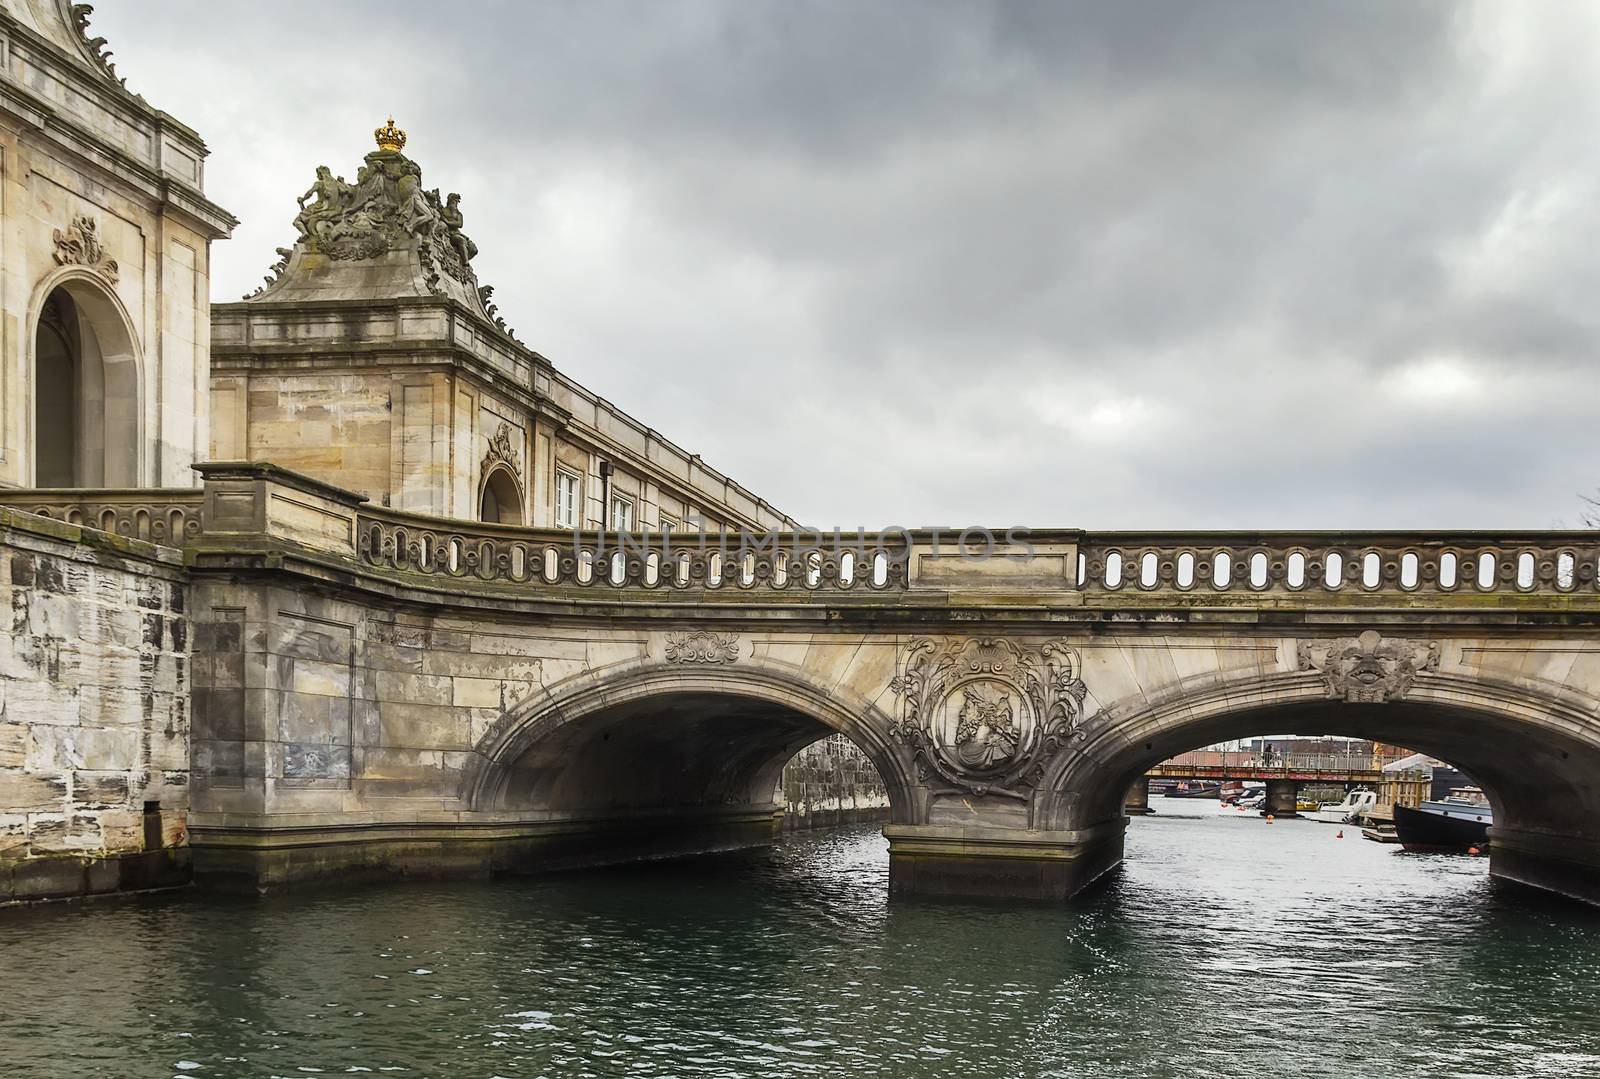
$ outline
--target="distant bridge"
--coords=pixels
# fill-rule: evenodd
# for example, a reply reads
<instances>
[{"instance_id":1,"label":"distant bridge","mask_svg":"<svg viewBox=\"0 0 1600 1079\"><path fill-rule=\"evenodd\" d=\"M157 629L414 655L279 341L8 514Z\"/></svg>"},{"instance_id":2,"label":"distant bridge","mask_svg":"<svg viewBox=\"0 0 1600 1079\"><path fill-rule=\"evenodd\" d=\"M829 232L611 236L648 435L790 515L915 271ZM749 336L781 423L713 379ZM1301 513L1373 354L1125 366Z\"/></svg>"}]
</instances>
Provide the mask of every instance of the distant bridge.
<instances>
[{"instance_id":1,"label":"distant bridge","mask_svg":"<svg viewBox=\"0 0 1600 1079\"><path fill-rule=\"evenodd\" d=\"M1385 773L1378 769L1277 767L1245 764L1223 766L1193 765L1164 763L1148 769L1146 778L1165 778L1211 780L1291 781L1303 783L1356 784L1375 786L1384 779Z\"/></svg>"}]
</instances>

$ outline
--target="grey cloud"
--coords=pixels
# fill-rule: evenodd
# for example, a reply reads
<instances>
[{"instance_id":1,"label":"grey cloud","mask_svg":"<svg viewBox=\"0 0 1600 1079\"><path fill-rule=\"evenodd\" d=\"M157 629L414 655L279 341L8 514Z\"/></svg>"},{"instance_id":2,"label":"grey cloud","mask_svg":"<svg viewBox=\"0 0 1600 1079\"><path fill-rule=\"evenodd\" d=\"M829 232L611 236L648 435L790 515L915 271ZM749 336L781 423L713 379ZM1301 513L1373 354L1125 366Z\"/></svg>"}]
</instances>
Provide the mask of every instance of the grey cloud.
<instances>
[{"instance_id":1,"label":"grey cloud","mask_svg":"<svg viewBox=\"0 0 1600 1079\"><path fill-rule=\"evenodd\" d=\"M108 4L94 15L132 85L209 138L209 193L245 219L235 240L215 248L217 298L245 292L266 268L315 163L353 171L376 124L393 111L430 183L463 192L480 272L521 336L576 376L795 514L815 523L1023 522L1111 527L1538 527L1572 516L1600 473L1590 411L1600 385L1596 259L1600 17L1584 6L1447 3L907 3L253 3Z\"/></svg>"}]
</instances>

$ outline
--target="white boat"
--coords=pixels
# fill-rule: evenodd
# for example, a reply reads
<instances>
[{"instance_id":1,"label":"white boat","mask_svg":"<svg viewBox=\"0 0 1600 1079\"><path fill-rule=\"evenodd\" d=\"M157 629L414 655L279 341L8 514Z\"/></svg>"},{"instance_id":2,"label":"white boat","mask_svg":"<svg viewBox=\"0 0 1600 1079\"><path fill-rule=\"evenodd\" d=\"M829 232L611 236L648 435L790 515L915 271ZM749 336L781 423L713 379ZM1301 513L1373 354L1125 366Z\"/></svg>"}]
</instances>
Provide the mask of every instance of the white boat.
<instances>
[{"instance_id":1,"label":"white boat","mask_svg":"<svg viewBox=\"0 0 1600 1079\"><path fill-rule=\"evenodd\" d=\"M1310 819L1330 823L1350 823L1359 814L1371 809L1378 802L1375 792L1364 789L1356 789L1348 792L1344 801L1337 803L1322 803L1317 810L1302 814Z\"/></svg>"}]
</instances>

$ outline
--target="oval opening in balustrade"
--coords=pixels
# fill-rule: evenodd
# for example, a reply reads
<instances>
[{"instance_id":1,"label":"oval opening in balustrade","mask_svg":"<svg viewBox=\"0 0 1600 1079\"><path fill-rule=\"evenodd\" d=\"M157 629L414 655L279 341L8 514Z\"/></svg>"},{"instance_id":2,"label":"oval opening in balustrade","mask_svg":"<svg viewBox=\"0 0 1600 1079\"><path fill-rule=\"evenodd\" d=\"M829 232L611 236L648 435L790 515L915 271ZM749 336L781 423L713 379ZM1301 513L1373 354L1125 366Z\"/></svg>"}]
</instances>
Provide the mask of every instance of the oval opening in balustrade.
<instances>
[{"instance_id":1,"label":"oval opening in balustrade","mask_svg":"<svg viewBox=\"0 0 1600 1079\"><path fill-rule=\"evenodd\" d=\"M1518 589L1526 591L1535 588L1535 558L1531 552L1524 551L1518 557L1516 563L1516 585Z\"/></svg>"},{"instance_id":2,"label":"oval opening in balustrade","mask_svg":"<svg viewBox=\"0 0 1600 1079\"><path fill-rule=\"evenodd\" d=\"M778 550L773 557L773 563L772 583L775 588L783 588L787 586L789 580L790 562L790 553L785 550Z\"/></svg>"},{"instance_id":3,"label":"oval opening in balustrade","mask_svg":"<svg viewBox=\"0 0 1600 1079\"><path fill-rule=\"evenodd\" d=\"M1494 553L1488 552L1482 552L1478 558L1477 586L1481 590L1493 590L1496 580L1496 557Z\"/></svg>"},{"instance_id":4,"label":"oval opening in balustrade","mask_svg":"<svg viewBox=\"0 0 1600 1079\"><path fill-rule=\"evenodd\" d=\"M1122 583L1122 557L1120 553L1113 551L1108 554L1106 559L1104 583L1107 588L1114 589L1120 587Z\"/></svg>"},{"instance_id":5,"label":"oval opening in balustrade","mask_svg":"<svg viewBox=\"0 0 1600 1079\"><path fill-rule=\"evenodd\" d=\"M526 549L523 544L518 543L511 546L509 551L510 559L510 575L512 579L519 581L526 580L528 559Z\"/></svg>"},{"instance_id":6,"label":"oval opening in balustrade","mask_svg":"<svg viewBox=\"0 0 1600 1079\"><path fill-rule=\"evenodd\" d=\"M1571 551L1563 551L1557 556L1555 582L1558 589L1565 591L1571 590L1576 584L1576 557Z\"/></svg>"},{"instance_id":7,"label":"oval opening in balustrade","mask_svg":"<svg viewBox=\"0 0 1600 1079\"><path fill-rule=\"evenodd\" d=\"M1268 559L1266 553L1258 551L1251 555L1249 562L1249 584L1252 589L1264 589L1268 582Z\"/></svg>"},{"instance_id":8,"label":"oval opening in balustrade","mask_svg":"<svg viewBox=\"0 0 1600 1079\"><path fill-rule=\"evenodd\" d=\"M1176 565L1176 584L1181 589L1188 589L1192 587L1195 579L1195 555L1191 552L1186 551L1179 554Z\"/></svg>"},{"instance_id":9,"label":"oval opening in balustrade","mask_svg":"<svg viewBox=\"0 0 1600 1079\"><path fill-rule=\"evenodd\" d=\"M1305 585L1307 559L1304 553L1299 551L1294 551L1289 554L1286 564L1286 582L1289 588L1298 590Z\"/></svg>"},{"instance_id":10,"label":"oval opening in balustrade","mask_svg":"<svg viewBox=\"0 0 1600 1079\"><path fill-rule=\"evenodd\" d=\"M1229 588L1232 582L1233 574L1233 559L1228 551L1219 551L1214 554L1211 567L1212 571L1211 583L1214 588L1220 590L1225 590Z\"/></svg>"},{"instance_id":11,"label":"oval opening in balustrade","mask_svg":"<svg viewBox=\"0 0 1600 1079\"><path fill-rule=\"evenodd\" d=\"M723 557L720 551L711 553L707 559L707 585L711 587L717 587L721 585L723 576Z\"/></svg>"},{"instance_id":12,"label":"oval opening in balustrade","mask_svg":"<svg viewBox=\"0 0 1600 1079\"><path fill-rule=\"evenodd\" d=\"M888 579L889 559L886 553L879 551L873 556L872 585L878 589L886 586Z\"/></svg>"},{"instance_id":13,"label":"oval opening in balustrade","mask_svg":"<svg viewBox=\"0 0 1600 1079\"><path fill-rule=\"evenodd\" d=\"M644 563L643 581L647 586L654 587L660 583L660 574L661 556L659 551L653 550L647 554Z\"/></svg>"},{"instance_id":14,"label":"oval opening in balustrade","mask_svg":"<svg viewBox=\"0 0 1600 1079\"><path fill-rule=\"evenodd\" d=\"M686 551L678 553L675 558L674 583L679 587L687 587L691 579L691 555Z\"/></svg>"},{"instance_id":15,"label":"oval opening in balustrade","mask_svg":"<svg viewBox=\"0 0 1600 1079\"><path fill-rule=\"evenodd\" d=\"M740 565L739 584L744 587L750 587L755 581L756 556L754 552L747 550L742 557Z\"/></svg>"},{"instance_id":16,"label":"oval opening in balustrade","mask_svg":"<svg viewBox=\"0 0 1600 1079\"><path fill-rule=\"evenodd\" d=\"M447 571L453 574L458 574L462 572L465 564L465 550L463 542L459 537L452 537L447 545L448 553L448 562ZM424 559L427 555L419 553L418 560ZM427 545L422 543L421 547L425 549Z\"/></svg>"},{"instance_id":17,"label":"oval opening in balustrade","mask_svg":"<svg viewBox=\"0 0 1600 1079\"><path fill-rule=\"evenodd\" d=\"M1381 559L1378 553L1369 551L1364 554L1361 559L1361 581L1363 588L1370 590L1376 590L1382 583L1382 571Z\"/></svg>"},{"instance_id":18,"label":"oval opening in balustrade","mask_svg":"<svg viewBox=\"0 0 1600 1079\"><path fill-rule=\"evenodd\" d=\"M1331 551L1326 555L1324 565L1324 584L1327 589L1338 590L1343 585L1344 561L1343 557L1338 551Z\"/></svg>"},{"instance_id":19,"label":"oval opening in balustrade","mask_svg":"<svg viewBox=\"0 0 1600 1079\"><path fill-rule=\"evenodd\" d=\"M1439 587L1444 590L1452 590L1458 585L1459 560L1455 552L1447 551L1441 554L1439 566Z\"/></svg>"},{"instance_id":20,"label":"oval opening in balustrade","mask_svg":"<svg viewBox=\"0 0 1600 1079\"><path fill-rule=\"evenodd\" d=\"M1087 558L1085 554L1080 552L1077 559L1076 582L1077 587L1082 588L1088 583L1087 578Z\"/></svg>"},{"instance_id":21,"label":"oval opening in balustrade","mask_svg":"<svg viewBox=\"0 0 1600 1079\"><path fill-rule=\"evenodd\" d=\"M1140 566L1139 583L1141 587L1146 589L1153 588L1158 582L1159 558L1155 552L1147 552L1140 558Z\"/></svg>"},{"instance_id":22,"label":"oval opening in balustrade","mask_svg":"<svg viewBox=\"0 0 1600 1079\"><path fill-rule=\"evenodd\" d=\"M578 553L576 575L578 583L589 584L594 578L594 553L586 548Z\"/></svg>"},{"instance_id":23,"label":"oval opening in balustrade","mask_svg":"<svg viewBox=\"0 0 1600 1079\"><path fill-rule=\"evenodd\" d=\"M544 582L555 584L559 578L560 553L557 548L550 546L545 548L542 563L542 571Z\"/></svg>"},{"instance_id":24,"label":"oval opening in balustrade","mask_svg":"<svg viewBox=\"0 0 1600 1079\"><path fill-rule=\"evenodd\" d=\"M849 587L853 582L855 567L855 553L846 550L841 556L839 563L839 583L841 587Z\"/></svg>"},{"instance_id":25,"label":"oval opening in balustrade","mask_svg":"<svg viewBox=\"0 0 1600 1079\"><path fill-rule=\"evenodd\" d=\"M1399 585L1406 590L1414 590L1418 585L1420 578L1420 561L1417 553L1408 551L1401 556Z\"/></svg>"},{"instance_id":26,"label":"oval opening in balustrade","mask_svg":"<svg viewBox=\"0 0 1600 1079\"><path fill-rule=\"evenodd\" d=\"M615 586L622 586L627 580L627 563L623 551L617 551L608 556L609 570L607 576L611 584Z\"/></svg>"},{"instance_id":27,"label":"oval opening in balustrade","mask_svg":"<svg viewBox=\"0 0 1600 1079\"><path fill-rule=\"evenodd\" d=\"M803 555L805 567L804 583L807 588L814 589L818 587L821 581L822 573L822 553L814 549L806 551Z\"/></svg>"}]
</instances>

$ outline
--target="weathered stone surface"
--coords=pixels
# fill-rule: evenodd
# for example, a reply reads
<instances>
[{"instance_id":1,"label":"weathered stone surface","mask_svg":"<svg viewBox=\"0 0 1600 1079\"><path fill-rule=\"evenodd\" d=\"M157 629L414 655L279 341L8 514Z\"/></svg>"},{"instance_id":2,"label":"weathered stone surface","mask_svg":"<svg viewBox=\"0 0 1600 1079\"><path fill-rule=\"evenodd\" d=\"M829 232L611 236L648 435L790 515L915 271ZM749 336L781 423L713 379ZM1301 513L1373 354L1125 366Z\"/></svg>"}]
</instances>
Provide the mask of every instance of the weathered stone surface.
<instances>
[{"instance_id":1,"label":"weathered stone surface","mask_svg":"<svg viewBox=\"0 0 1600 1079\"><path fill-rule=\"evenodd\" d=\"M187 616L176 610L185 585L171 558L125 545L126 554L108 555L101 544L59 536L48 522L0 509L0 548L8 557L13 616L0 654L11 657L0 670L0 815L0 861L14 861L36 855L139 850L142 846L144 803L159 802L164 819L183 827L188 807L190 754L186 668Z\"/></svg>"}]
</instances>

